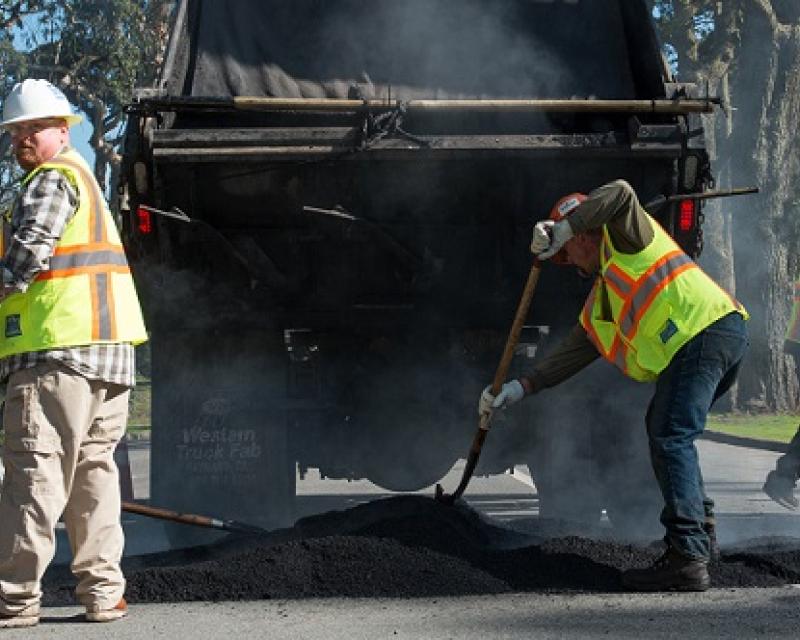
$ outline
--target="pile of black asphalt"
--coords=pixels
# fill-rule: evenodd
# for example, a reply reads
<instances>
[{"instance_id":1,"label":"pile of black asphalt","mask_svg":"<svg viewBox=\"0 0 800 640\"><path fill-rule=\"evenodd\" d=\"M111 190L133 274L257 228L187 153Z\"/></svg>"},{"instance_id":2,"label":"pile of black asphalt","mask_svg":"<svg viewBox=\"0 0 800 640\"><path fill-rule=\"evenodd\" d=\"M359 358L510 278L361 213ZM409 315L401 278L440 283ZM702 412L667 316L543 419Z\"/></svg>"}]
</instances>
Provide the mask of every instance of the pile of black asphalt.
<instances>
[{"instance_id":1,"label":"pile of black asphalt","mask_svg":"<svg viewBox=\"0 0 800 640\"><path fill-rule=\"evenodd\" d=\"M124 567L128 582L126 597L131 602L157 602L288 599L319 597L434 597L521 592L620 592L620 574L624 569L650 564L662 551L657 544L630 544L573 535L549 537L516 531L490 521L464 504L447 506L422 496L402 496L373 501L345 511L335 511L299 520L294 527L259 536L231 536L213 545L125 559ZM749 547L723 552L721 560L709 566L714 587L768 587L800 582L800 539L761 539ZM45 605L73 603L73 581L66 567L52 567L45 579Z\"/></svg>"}]
</instances>

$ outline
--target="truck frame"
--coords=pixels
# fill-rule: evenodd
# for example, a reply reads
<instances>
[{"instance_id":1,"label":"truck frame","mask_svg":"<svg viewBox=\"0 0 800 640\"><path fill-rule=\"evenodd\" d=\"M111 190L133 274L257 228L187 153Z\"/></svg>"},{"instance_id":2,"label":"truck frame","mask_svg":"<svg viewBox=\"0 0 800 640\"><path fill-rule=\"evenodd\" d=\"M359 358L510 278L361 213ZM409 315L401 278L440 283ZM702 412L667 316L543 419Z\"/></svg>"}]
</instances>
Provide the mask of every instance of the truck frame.
<instances>
[{"instance_id":1,"label":"truck frame","mask_svg":"<svg viewBox=\"0 0 800 640\"><path fill-rule=\"evenodd\" d=\"M324 478L367 478L388 490L417 490L437 482L466 451L476 424L475 404L497 361L532 258L527 247L532 227L564 193L587 190L618 177L628 179L643 199L704 191L713 187L701 116L714 110L714 101L671 77L644 1L512 0L508 2L421 0L182 1L178 7L162 74L157 86L139 90L129 110L120 192L124 239L152 334L152 501L176 510L208 512L273 528L293 522L296 469L318 468ZM647 457L643 420L648 391L598 362L571 383L507 411L493 428L477 473L497 473L527 463L535 482L542 515L595 523L604 511L624 535L653 521L660 504ZM512 369L522 371L574 324L590 284L571 270L545 267ZM660 206L654 215L692 257L702 252L702 201L689 199Z\"/></svg>"}]
</instances>

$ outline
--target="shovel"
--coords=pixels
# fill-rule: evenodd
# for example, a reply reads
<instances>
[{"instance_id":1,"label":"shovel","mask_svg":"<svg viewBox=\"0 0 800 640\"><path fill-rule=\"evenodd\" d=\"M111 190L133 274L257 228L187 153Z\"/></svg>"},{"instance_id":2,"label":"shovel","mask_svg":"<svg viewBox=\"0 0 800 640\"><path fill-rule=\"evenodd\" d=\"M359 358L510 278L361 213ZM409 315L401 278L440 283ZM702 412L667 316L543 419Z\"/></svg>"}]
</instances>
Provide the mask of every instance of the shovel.
<instances>
[{"instance_id":1,"label":"shovel","mask_svg":"<svg viewBox=\"0 0 800 640\"><path fill-rule=\"evenodd\" d=\"M167 520L179 523L213 528L233 532L253 535L268 533L266 529L232 520L222 520L202 515L181 513L161 508L148 506L132 502L122 501L122 511L154 518Z\"/></svg>"},{"instance_id":2,"label":"shovel","mask_svg":"<svg viewBox=\"0 0 800 640\"><path fill-rule=\"evenodd\" d=\"M541 264L539 260L535 259L532 266L515 315L505 346L502 356L496 371L491 389L492 395L496 396L501 390L506 378L525 321L527 317L531 302L539 277L541 269ZM490 428L492 413L487 413L480 416L478 429L475 435L468 455L466 464L461 481L455 491L451 494L445 493L441 485L437 483L434 496L437 501L450 505L460 498L467 486L472 476L480 455L483 444Z\"/></svg>"}]
</instances>

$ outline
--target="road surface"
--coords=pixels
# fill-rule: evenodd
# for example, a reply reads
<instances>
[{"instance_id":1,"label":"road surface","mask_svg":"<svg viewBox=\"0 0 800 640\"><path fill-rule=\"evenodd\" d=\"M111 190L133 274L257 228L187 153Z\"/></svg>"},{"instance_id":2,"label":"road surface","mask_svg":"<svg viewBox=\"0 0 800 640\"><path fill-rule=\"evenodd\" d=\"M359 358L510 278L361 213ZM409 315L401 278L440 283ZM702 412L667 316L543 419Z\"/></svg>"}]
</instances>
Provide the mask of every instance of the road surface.
<instances>
[{"instance_id":1,"label":"road surface","mask_svg":"<svg viewBox=\"0 0 800 640\"><path fill-rule=\"evenodd\" d=\"M433 640L449 638L470 639L575 638L730 638L796 637L800 624L800 588L791 586L778 589L714 589L702 594L520 594L479 597L396 600L346 599L133 605L128 619L108 625L82 623L80 607L47 608L38 628L4 632L8 637L76 639L109 638L251 638L335 640L398 638ZM760 485L779 454L705 441L698 442L708 493L717 501L720 542L724 546L762 535L787 535L800 537L800 516L771 503L760 491ZM530 479L523 466L510 475L473 479L466 498L477 509L496 519L509 522L536 516L537 504ZM323 481L313 472L298 482L298 516L326 509L343 509L388 493L367 482ZM156 550L167 544L156 520L145 523L136 517L126 517L127 553ZM132 446L131 461L136 498L147 497L149 452L145 442ZM446 487L455 487L461 476L462 462L444 480ZM62 562L67 557L62 540L58 555ZM432 487L421 492L432 495Z\"/></svg>"}]
</instances>

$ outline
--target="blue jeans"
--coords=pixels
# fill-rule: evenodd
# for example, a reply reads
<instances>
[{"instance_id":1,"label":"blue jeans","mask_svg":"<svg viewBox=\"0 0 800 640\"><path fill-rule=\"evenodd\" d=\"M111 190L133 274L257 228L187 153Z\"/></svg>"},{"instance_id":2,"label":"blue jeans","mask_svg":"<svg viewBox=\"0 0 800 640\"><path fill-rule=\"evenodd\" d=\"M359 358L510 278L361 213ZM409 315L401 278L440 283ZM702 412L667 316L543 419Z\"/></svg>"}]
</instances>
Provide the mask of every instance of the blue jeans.
<instances>
[{"instance_id":1,"label":"blue jeans","mask_svg":"<svg viewBox=\"0 0 800 640\"><path fill-rule=\"evenodd\" d=\"M694 337L677 352L668 366L659 376L646 418L652 465L664 499L661 521L666 529L666 540L675 550L688 557L706 559L710 557L709 540L703 526L706 518L713 515L713 502L706 496L694 441L704 429L708 412L714 401L728 390L735 380L738 369L748 345L745 321L739 313L733 312L721 318Z\"/></svg>"}]
</instances>

